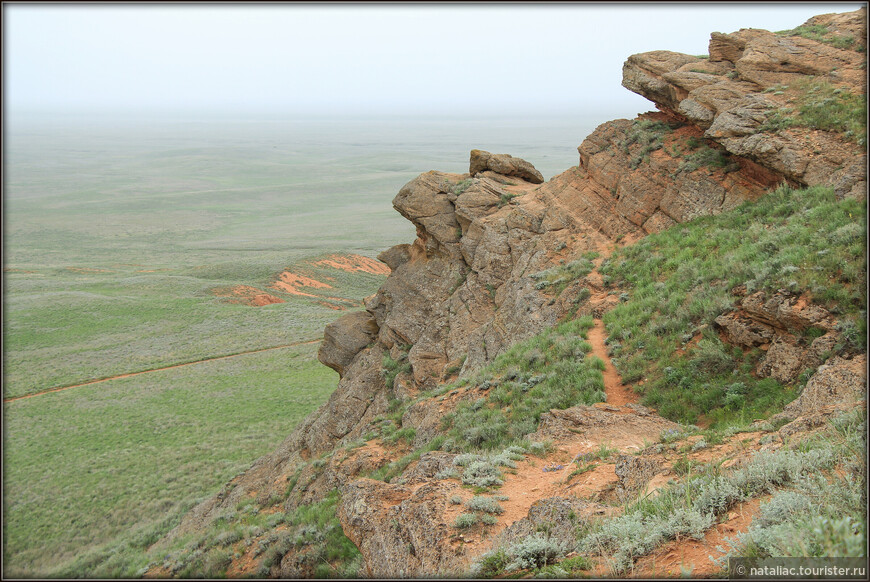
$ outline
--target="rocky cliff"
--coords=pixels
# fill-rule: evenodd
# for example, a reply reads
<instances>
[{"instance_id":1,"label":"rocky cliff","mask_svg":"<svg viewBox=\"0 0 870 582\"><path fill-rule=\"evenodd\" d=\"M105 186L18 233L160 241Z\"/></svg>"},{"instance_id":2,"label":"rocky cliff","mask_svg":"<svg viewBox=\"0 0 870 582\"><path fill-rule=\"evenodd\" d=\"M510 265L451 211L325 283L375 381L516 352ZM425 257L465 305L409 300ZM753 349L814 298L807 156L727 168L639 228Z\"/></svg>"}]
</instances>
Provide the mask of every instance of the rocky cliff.
<instances>
[{"instance_id":1,"label":"rocky cliff","mask_svg":"<svg viewBox=\"0 0 870 582\"><path fill-rule=\"evenodd\" d=\"M365 311L346 315L327 327L319 358L342 376L329 401L307 419L271 454L262 458L214 497L195 508L169 536L173 539L233 518L239 505L253 497L262 508L281 506L286 511L322 502L337 490L336 512L344 532L360 550L367 575L412 577L465 571L496 539L463 539L451 525L470 494L455 473L457 457L449 448L431 445L444 432L443 417L489 393L486 385L462 385L513 345L565 321L590 316L594 322L621 300L596 269L613 249L699 217L719 214L760 198L781 183L831 186L839 197L863 197L866 187L864 133L844 120L815 120L820 109L844 106L865 93L865 10L847 14L819 16L788 34L751 29L711 36L708 58L658 51L630 56L623 69L623 86L653 101L659 111L601 125L579 145L579 164L545 182L531 163L508 155L472 150L468 174L428 172L407 183L392 201L395 209L417 227L417 240L385 250L378 258L392 270L384 285L365 302ZM791 382L802 369L822 365L836 338L832 314L803 305L778 312L768 296L746 296L735 310L724 312L715 321L725 339L747 349L764 345L769 357L758 373ZM528 486L525 496L512 492L497 526L503 541L529 534L547 512L594 516L613 511L599 502L624 490L641 488L663 471L661 459L640 465L628 458L583 493L536 469L536 480L521 484L521 474L508 479L513 491ZM527 430L532 442L552 441L563 451L637 450L679 426L638 405L556 408ZM308 545L292 544L259 572L286 577L313 575ZM249 543L237 568L236 573L257 572ZM810 345L800 339L802 331L813 326L823 331ZM850 362L849 391L863 382L855 364ZM384 423L402 431L404 439L385 439ZM805 411L795 404L791 419Z\"/></svg>"}]
</instances>

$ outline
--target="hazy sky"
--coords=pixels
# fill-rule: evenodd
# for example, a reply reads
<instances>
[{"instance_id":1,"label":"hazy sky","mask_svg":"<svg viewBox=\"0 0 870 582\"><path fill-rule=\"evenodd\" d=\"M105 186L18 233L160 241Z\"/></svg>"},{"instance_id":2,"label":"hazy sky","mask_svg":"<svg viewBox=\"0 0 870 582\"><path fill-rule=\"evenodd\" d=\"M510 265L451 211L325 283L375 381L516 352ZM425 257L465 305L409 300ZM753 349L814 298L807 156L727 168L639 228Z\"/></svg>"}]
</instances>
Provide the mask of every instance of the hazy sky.
<instances>
[{"instance_id":1,"label":"hazy sky","mask_svg":"<svg viewBox=\"0 0 870 582\"><path fill-rule=\"evenodd\" d=\"M747 27L780 30L796 27L815 14L856 10L862 3L613 4L439 5L160 4L100 5L5 3L3 7L4 41L4 100L9 114L24 110L72 111L83 108L123 110L164 109L332 114L365 112L418 114L460 112L582 113L591 109L632 114L650 109L652 104L620 87L622 63L630 54L660 49L696 54L706 54L710 31L731 32Z\"/></svg>"}]
</instances>

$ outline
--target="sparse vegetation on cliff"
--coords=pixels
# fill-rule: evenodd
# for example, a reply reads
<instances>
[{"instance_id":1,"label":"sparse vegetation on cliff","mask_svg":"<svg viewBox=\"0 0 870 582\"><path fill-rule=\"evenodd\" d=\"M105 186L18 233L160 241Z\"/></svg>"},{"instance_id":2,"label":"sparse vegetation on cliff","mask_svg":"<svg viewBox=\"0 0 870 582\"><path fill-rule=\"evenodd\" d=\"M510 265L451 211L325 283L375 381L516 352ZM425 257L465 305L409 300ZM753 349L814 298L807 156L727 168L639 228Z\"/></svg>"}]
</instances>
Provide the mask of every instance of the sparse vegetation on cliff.
<instances>
[{"instance_id":1,"label":"sparse vegetation on cliff","mask_svg":"<svg viewBox=\"0 0 870 582\"><path fill-rule=\"evenodd\" d=\"M727 172L732 172L739 169L739 164L733 160L724 152L716 148L709 147L708 145L699 143L695 140L696 146L692 148L692 141L690 138L688 146L695 151L685 155L685 160L679 167L678 171L691 172L703 166L710 168L720 168Z\"/></svg>"},{"instance_id":2,"label":"sparse vegetation on cliff","mask_svg":"<svg viewBox=\"0 0 870 582\"><path fill-rule=\"evenodd\" d=\"M385 382L388 388L393 389L396 377L400 374L410 373L411 369L411 365L407 360L407 356L411 346L404 345L399 347L401 352L398 360L394 360L389 353L385 354L382 362L383 368L382 373Z\"/></svg>"},{"instance_id":3,"label":"sparse vegetation on cliff","mask_svg":"<svg viewBox=\"0 0 870 582\"><path fill-rule=\"evenodd\" d=\"M792 127L803 127L840 133L844 138L862 145L866 143L866 96L853 93L847 89L836 86L822 79L811 78L797 80L788 87L795 96L791 101L797 107L782 107L771 112L760 129L764 131L776 131Z\"/></svg>"},{"instance_id":4,"label":"sparse vegetation on cliff","mask_svg":"<svg viewBox=\"0 0 870 582\"><path fill-rule=\"evenodd\" d=\"M635 383L643 379L644 402L659 409L662 416L691 424L703 414L715 423L746 422L772 414L797 395L796 386L781 386L771 378L759 380L753 374L761 352L745 352L724 344L712 327L713 319L734 306L733 288L743 285L748 292L788 289L795 293L807 293L841 319L842 325L855 330L852 338L838 345L839 350L862 347L867 338L862 315L865 278L863 240L850 234L862 220L864 206L855 200L837 200L830 189L819 187L799 190L783 187L756 202L718 216L703 218L659 233L615 253L600 270L621 286L631 289L630 299L604 315L611 340L620 342L613 359L625 382Z\"/></svg>"},{"instance_id":5,"label":"sparse vegetation on cliff","mask_svg":"<svg viewBox=\"0 0 870 582\"><path fill-rule=\"evenodd\" d=\"M631 130L618 145L626 155L630 155L633 144L638 144L639 148L633 153L630 168L635 169L642 163L649 161L649 156L652 152L662 148L664 144L664 137L676 128L679 124L650 120L634 120Z\"/></svg>"},{"instance_id":6,"label":"sparse vegetation on cliff","mask_svg":"<svg viewBox=\"0 0 870 582\"><path fill-rule=\"evenodd\" d=\"M581 257L566 264L559 265L538 273L534 273L530 277L537 282L535 288L541 290L547 290L552 292L558 296L571 283L578 279L587 275L593 270L594 266L592 260L598 257L598 253L594 252L587 252Z\"/></svg>"},{"instance_id":7,"label":"sparse vegetation on cliff","mask_svg":"<svg viewBox=\"0 0 870 582\"><path fill-rule=\"evenodd\" d=\"M566 408L580 404L591 404L604 400L601 364L587 355L592 349L584 340L587 330L593 326L592 318L585 317L561 324L511 348L477 376L473 383L486 394L473 401L463 401L443 420L450 446L455 450L492 449L504 448L534 431L541 414L552 408Z\"/></svg>"},{"instance_id":8,"label":"sparse vegetation on cliff","mask_svg":"<svg viewBox=\"0 0 870 582\"><path fill-rule=\"evenodd\" d=\"M827 26L819 24L806 24L795 28L777 32L778 35L785 36L798 36L812 40L829 44L837 48L844 49L857 48L860 51L861 45L856 46L854 36L848 35L837 34L830 31Z\"/></svg>"}]
</instances>

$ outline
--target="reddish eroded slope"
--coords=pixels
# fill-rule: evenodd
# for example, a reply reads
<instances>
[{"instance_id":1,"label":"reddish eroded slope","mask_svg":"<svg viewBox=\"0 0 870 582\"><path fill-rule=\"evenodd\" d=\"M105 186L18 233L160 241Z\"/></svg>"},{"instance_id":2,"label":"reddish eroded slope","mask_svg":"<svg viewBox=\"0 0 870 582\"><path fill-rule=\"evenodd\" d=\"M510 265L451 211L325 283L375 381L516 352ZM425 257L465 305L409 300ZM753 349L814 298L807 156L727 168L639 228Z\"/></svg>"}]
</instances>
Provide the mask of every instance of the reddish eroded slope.
<instances>
[{"instance_id":1,"label":"reddish eroded slope","mask_svg":"<svg viewBox=\"0 0 870 582\"><path fill-rule=\"evenodd\" d=\"M252 306L261 306L279 303L284 303L284 300L253 287L242 285L237 285L230 287L219 287L211 289L211 293L229 303L234 303Z\"/></svg>"},{"instance_id":2,"label":"reddish eroded slope","mask_svg":"<svg viewBox=\"0 0 870 582\"><path fill-rule=\"evenodd\" d=\"M390 273L389 267L382 263L373 259L356 254L342 255L335 254L323 259L313 262L312 265L328 267L342 270L350 272L363 272L371 274L386 275Z\"/></svg>"},{"instance_id":3,"label":"reddish eroded slope","mask_svg":"<svg viewBox=\"0 0 870 582\"><path fill-rule=\"evenodd\" d=\"M316 295L301 291L300 288L325 289L330 289L332 286L314 279L285 270L277 275L276 279L269 287L289 294L310 297L319 297Z\"/></svg>"}]
</instances>

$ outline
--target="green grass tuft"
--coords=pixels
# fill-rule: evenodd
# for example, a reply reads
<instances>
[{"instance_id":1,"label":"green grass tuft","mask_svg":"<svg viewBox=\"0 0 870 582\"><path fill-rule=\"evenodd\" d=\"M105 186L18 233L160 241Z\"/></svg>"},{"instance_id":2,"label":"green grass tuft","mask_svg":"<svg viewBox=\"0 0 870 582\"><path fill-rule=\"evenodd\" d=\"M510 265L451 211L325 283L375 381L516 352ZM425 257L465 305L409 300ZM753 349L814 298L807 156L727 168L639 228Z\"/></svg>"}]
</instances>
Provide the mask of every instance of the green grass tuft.
<instances>
[{"instance_id":1,"label":"green grass tuft","mask_svg":"<svg viewBox=\"0 0 870 582\"><path fill-rule=\"evenodd\" d=\"M785 36L798 36L819 42L829 44L840 49L857 49L854 36L850 35L842 35L831 32L825 25L803 25L793 29L777 32L778 35Z\"/></svg>"},{"instance_id":2,"label":"green grass tuft","mask_svg":"<svg viewBox=\"0 0 870 582\"><path fill-rule=\"evenodd\" d=\"M649 154L663 147L665 135L676 129L679 125L665 122L643 119L633 121L632 125L626 136L618 145L626 155L632 155L630 166L633 170L641 164L649 161ZM635 144L639 145L632 154L632 148Z\"/></svg>"}]
</instances>

